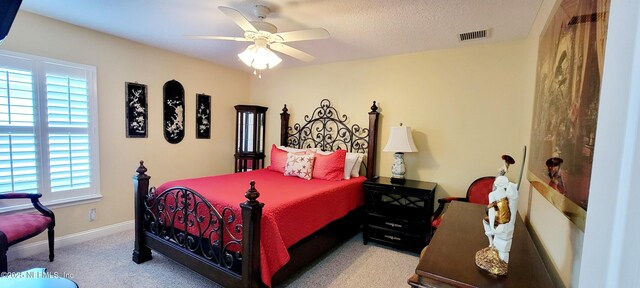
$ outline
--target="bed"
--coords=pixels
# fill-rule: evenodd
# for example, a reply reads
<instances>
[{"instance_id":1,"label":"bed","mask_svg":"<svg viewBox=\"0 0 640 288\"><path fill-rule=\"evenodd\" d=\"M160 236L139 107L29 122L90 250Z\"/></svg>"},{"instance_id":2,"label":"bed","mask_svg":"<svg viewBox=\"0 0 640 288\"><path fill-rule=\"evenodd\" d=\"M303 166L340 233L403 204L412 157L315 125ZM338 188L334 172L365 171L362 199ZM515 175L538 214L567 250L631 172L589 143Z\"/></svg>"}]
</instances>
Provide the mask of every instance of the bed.
<instances>
[{"instance_id":1,"label":"bed","mask_svg":"<svg viewBox=\"0 0 640 288\"><path fill-rule=\"evenodd\" d=\"M288 176L266 169L248 172L173 181L162 184L157 189L151 186L142 160L134 178L135 206L135 239L133 261L139 264L151 259L151 250L161 253L225 287L261 287L280 282L336 245L356 234L360 228L364 199L361 182L374 176L378 113L375 101L370 111L368 129L355 124L347 125L348 117L338 113L328 99L323 99L313 113L304 117L304 122L289 127L289 114L286 105L282 108L280 145L303 149L313 148L325 151L343 150L367 154L364 166L365 176L340 181L308 180Z\"/></svg>"}]
</instances>

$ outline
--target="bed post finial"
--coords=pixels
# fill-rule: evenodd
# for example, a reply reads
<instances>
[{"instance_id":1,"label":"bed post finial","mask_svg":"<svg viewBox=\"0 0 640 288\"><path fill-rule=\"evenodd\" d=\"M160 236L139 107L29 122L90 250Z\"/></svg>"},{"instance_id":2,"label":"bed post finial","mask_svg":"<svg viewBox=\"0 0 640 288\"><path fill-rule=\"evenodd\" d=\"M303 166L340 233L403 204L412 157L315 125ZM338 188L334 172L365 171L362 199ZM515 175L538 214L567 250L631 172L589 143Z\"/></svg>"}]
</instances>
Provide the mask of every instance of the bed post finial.
<instances>
[{"instance_id":1,"label":"bed post finial","mask_svg":"<svg viewBox=\"0 0 640 288\"><path fill-rule=\"evenodd\" d=\"M144 161L142 160L139 161L140 164L138 168L137 167L136 172L140 175L146 175L145 173L148 171L146 167L144 165Z\"/></svg>"},{"instance_id":2,"label":"bed post finial","mask_svg":"<svg viewBox=\"0 0 640 288\"><path fill-rule=\"evenodd\" d=\"M282 108L282 113L280 113L281 118L280 145L284 146L288 146L288 135L289 119L290 115L287 108L286 104L285 103L283 110Z\"/></svg>"},{"instance_id":3,"label":"bed post finial","mask_svg":"<svg viewBox=\"0 0 640 288\"><path fill-rule=\"evenodd\" d=\"M251 181L250 183L250 187L245 194L245 196L249 201L250 202L257 202L256 198L257 199L259 197L260 193L256 190L255 185L255 181Z\"/></svg>"},{"instance_id":4,"label":"bed post finial","mask_svg":"<svg viewBox=\"0 0 640 288\"><path fill-rule=\"evenodd\" d=\"M378 110L378 106L376 105L376 101L373 101L373 105L371 106L371 110L372 112L376 112Z\"/></svg>"}]
</instances>

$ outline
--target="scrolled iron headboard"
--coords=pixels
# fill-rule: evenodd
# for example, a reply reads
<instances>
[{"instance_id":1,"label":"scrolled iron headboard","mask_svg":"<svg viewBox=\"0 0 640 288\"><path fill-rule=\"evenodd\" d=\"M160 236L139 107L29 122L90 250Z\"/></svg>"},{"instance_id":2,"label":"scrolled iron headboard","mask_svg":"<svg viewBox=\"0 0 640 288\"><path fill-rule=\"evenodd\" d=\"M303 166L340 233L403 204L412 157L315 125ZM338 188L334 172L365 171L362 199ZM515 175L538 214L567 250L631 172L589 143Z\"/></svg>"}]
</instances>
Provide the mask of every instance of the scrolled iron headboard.
<instances>
[{"instance_id":1,"label":"scrolled iron headboard","mask_svg":"<svg viewBox=\"0 0 640 288\"><path fill-rule=\"evenodd\" d=\"M289 147L304 149L307 148L319 148L325 151L335 151L339 149L345 150L349 152L362 153L367 153L367 162L365 166L367 170L367 179L373 177L375 161L375 151L377 147L377 121L379 113L375 100L369 114L369 128L363 128L358 124L348 125L348 117L344 114L340 114L327 98L320 101L320 106L314 109L313 113L304 116L304 123L295 123L292 127L288 126L289 118L289 113L285 104L281 114L281 145Z\"/></svg>"}]
</instances>

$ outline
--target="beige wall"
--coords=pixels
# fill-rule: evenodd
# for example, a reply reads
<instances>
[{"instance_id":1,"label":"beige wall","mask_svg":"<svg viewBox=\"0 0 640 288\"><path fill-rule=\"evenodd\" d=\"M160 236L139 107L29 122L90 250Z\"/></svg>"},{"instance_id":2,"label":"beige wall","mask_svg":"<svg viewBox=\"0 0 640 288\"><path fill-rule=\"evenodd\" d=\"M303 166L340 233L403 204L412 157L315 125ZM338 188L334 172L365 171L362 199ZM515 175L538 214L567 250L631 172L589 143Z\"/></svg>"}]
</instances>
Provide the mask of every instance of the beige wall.
<instances>
[{"instance_id":1,"label":"beige wall","mask_svg":"<svg viewBox=\"0 0 640 288\"><path fill-rule=\"evenodd\" d=\"M267 143L277 143L279 135L279 114L283 104L287 104L292 115L292 122L301 122L304 114L310 114L323 98L330 99L339 112L352 117L352 122L366 126L369 108L374 100L379 104L381 116L377 175L389 176L393 153L381 152L387 140L390 127L402 123L413 128L413 136L419 152L406 154L407 178L438 182L437 198L447 195L464 195L469 184L479 176L494 175L501 164L500 156L506 152L520 158L525 139L511 135L521 135L523 116L526 110L522 78L525 47L523 41L490 45L475 45L462 48L427 52L299 68L268 71L264 73L262 79L252 78L251 102L269 106L267 129ZM515 178L517 170L509 174Z\"/></svg>"},{"instance_id":2,"label":"beige wall","mask_svg":"<svg viewBox=\"0 0 640 288\"><path fill-rule=\"evenodd\" d=\"M249 98L249 74L173 53L21 11L16 18L9 36L4 42L1 49L95 66L97 70L97 89L99 116L101 191L103 198L97 202L55 209L57 221L56 237L100 227L133 219L133 202L131 177L135 174L138 160L144 159L153 183L161 183L165 180L233 172L234 128L229 123L235 116L233 106ZM162 131L162 88L165 82L172 79L181 82L185 89L186 134L183 141L175 145L165 142ZM125 139L124 82L137 82L148 85L149 134L147 139ZM212 139L195 139L195 93L205 93L212 96ZM97 208L98 221L88 222L89 208Z\"/></svg>"},{"instance_id":3,"label":"beige wall","mask_svg":"<svg viewBox=\"0 0 640 288\"><path fill-rule=\"evenodd\" d=\"M390 127L401 122L413 128L413 136L420 152L404 155L408 169L407 178L438 182L437 198L445 196L463 196L472 180L485 175L493 175L500 164L499 156L506 153L513 155L520 162L522 146L529 143L536 71L538 39L556 0L546 0L543 4L528 38L522 41L485 45L471 45L460 48L306 67L268 71L260 79L253 77L251 83L251 103L269 106L267 134L267 143L277 143L279 135L279 114L283 104L287 104L292 117L292 122L299 122L316 107L321 99L328 98L340 112L352 117L352 122L366 125L368 108L373 100L379 101L381 116L377 175L389 176L393 153L381 152L386 142ZM536 191L532 191L528 182L524 178L519 205L520 213L529 219L531 230L556 283L561 286L577 286L582 251L583 233ZM508 175L515 181L520 168L517 164Z\"/></svg>"}]
</instances>

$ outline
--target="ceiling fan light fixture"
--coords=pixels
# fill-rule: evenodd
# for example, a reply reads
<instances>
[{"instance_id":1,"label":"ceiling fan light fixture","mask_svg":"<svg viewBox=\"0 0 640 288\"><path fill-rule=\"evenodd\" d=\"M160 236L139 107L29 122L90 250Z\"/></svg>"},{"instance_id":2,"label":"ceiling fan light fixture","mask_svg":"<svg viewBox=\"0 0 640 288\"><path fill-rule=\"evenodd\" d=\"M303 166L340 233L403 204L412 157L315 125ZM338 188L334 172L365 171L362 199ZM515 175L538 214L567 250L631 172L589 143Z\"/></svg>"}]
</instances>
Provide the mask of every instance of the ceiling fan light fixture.
<instances>
[{"instance_id":1,"label":"ceiling fan light fixture","mask_svg":"<svg viewBox=\"0 0 640 288\"><path fill-rule=\"evenodd\" d=\"M249 46L241 53L237 55L243 63L248 66L256 70L271 69L278 65L282 60L281 58L277 56L274 52L267 48L266 45L260 45L254 44Z\"/></svg>"}]
</instances>

